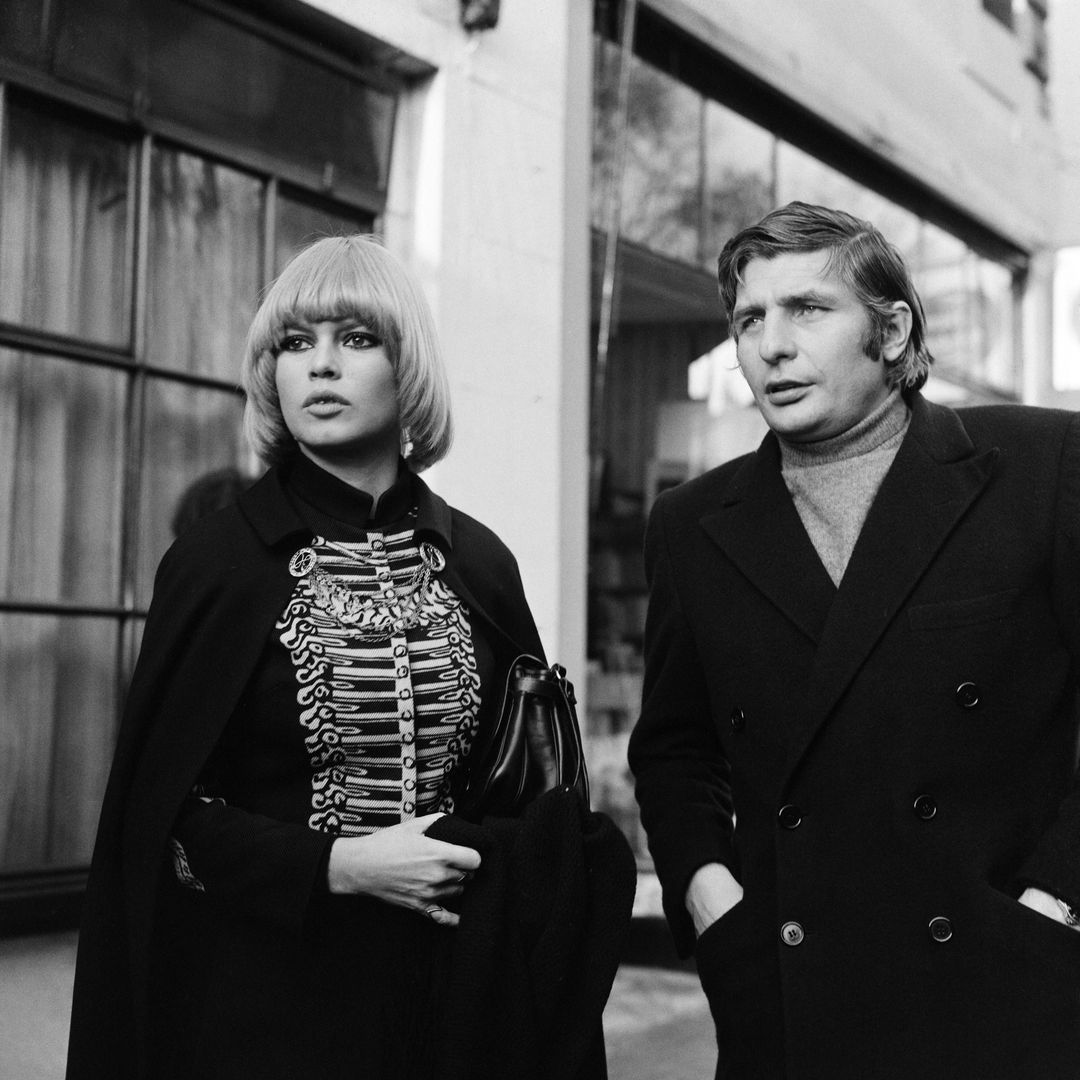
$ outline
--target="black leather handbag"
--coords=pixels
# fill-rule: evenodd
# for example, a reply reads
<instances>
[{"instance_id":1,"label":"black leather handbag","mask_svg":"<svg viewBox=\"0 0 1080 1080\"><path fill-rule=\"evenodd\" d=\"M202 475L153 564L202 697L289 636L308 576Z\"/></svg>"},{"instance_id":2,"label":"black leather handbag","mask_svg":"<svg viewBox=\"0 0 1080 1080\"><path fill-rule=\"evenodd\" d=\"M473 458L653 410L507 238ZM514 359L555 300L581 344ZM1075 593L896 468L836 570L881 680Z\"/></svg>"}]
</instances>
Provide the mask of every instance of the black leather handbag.
<instances>
[{"instance_id":1,"label":"black leather handbag","mask_svg":"<svg viewBox=\"0 0 1080 1080\"><path fill-rule=\"evenodd\" d=\"M470 771L464 803L466 812L477 817L487 814L509 817L518 816L528 803L545 792L561 787L575 789L588 807L589 788L573 688L562 665L545 666L538 658L527 654L519 656L511 665L507 678L505 693L495 730L480 761Z\"/></svg>"}]
</instances>

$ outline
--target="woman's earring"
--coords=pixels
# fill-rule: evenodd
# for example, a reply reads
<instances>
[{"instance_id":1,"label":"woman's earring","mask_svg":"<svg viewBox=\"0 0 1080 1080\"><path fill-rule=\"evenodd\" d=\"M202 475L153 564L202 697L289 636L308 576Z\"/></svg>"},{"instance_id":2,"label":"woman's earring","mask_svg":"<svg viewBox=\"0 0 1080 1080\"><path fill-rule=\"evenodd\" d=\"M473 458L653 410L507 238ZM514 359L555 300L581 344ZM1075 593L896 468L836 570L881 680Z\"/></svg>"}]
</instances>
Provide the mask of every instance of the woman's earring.
<instances>
[{"instance_id":1,"label":"woman's earring","mask_svg":"<svg viewBox=\"0 0 1080 1080\"><path fill-rule=\"evenodd\" d=\"M408 429L402 428L400 438L400 449L401 455L404 459L408 459L413 450L413 444Z\"/></svg>"}]
</instances>

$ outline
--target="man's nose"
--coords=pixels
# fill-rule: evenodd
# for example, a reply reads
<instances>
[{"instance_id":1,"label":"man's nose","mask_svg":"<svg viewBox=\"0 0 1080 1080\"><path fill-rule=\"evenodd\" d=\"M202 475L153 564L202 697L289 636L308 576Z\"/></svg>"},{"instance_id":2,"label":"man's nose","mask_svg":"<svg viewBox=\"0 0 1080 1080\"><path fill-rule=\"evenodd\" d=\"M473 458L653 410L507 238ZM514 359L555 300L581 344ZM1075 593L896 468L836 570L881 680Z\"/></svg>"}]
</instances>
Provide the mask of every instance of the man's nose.
<instances>
[{"instance_id":1,"label":"man's nose","mask_svg":"<svg viewBox=\"0 0 1080 1080\"><path fill-rule=\"evenodd\" d=\"M795 354L795 346L789 321L783 314L778 312L769 314L762 319L762 325L758 340L759 355L767 363L775 364Z\"/></svg>"}]
</instances>

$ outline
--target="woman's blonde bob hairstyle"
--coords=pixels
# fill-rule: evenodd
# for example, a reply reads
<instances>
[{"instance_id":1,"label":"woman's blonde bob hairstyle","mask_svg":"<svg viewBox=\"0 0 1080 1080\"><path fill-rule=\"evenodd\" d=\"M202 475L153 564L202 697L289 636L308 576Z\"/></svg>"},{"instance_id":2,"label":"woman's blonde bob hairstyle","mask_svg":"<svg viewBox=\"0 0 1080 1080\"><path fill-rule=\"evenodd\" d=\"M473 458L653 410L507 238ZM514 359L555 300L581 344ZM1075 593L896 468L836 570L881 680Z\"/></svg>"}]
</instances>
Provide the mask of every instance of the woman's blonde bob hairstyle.
<instances>
[{"instance_id":1,"label":"woman's blonde bob hairstyle","mask_svg":"<svg viewBox=\"0 0 1080 1080\"><path fill-rule=\"evenodd\" d=\"M269 465L284 463L297 452L297 445L283 420L275 380L277 359L286 329L295 323L355 318L382 340L394 372L400 423L411 469L421 471L445 456L452 440L452 422L448 384L430 308L411 274L375 237L364 235L324 237L299 252L270 286L250 326L243 363L242 382L246 396L244 430L256 454Z\"/></svg>"}]
</instances>

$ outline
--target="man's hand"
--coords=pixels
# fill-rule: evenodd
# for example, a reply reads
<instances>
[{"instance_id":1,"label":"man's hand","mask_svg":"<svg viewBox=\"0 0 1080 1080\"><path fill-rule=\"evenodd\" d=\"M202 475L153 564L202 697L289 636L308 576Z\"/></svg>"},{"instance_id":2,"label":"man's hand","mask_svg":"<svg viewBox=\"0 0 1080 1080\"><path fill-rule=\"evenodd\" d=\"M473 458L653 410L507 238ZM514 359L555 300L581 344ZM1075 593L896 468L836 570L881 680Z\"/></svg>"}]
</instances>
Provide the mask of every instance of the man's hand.
<instances>
[{"instance_id":1,"label":"man's hand","mask_svg":"<svg viewBox=\"0 0 1080 1080\"><path fill-rule=\"evenodd\" d=\"M1020 903L1062 924L1070 925L1062 908L1056 899L1050 894L1041 889L1034 887L1027 887L1018 899Z\"/></svg>"},{"instance_id":2,"label":"man's hand","mask_svg":"<svg viewBox=\"0 0 1080 1080\"><path fill-rule=\"evenodd\" d=\"M442 906L444 901L461 895L466 882L473 877L480 864L480 854L473 849L427 838L425 832L442 814L431 814L380 830L367 836L337 838L331 846L328 869L329 891L338 894L364 894L425 915L441 925L457 926L459 916Z\"/></svg>"},{"instance_id":3,"label":"man's hand","mask_svg":"<svg viewBox=\"0 0 1080 1080\"><path fill-rule=\"evenodd\" d=\"M743 888L734 878L726 866L720 863L710 863L702 866L694 873L687 889L685 903L693 922L696 935L700 936L705 930L737 904L743 898Z\"/></svg>"}]
</instances>

